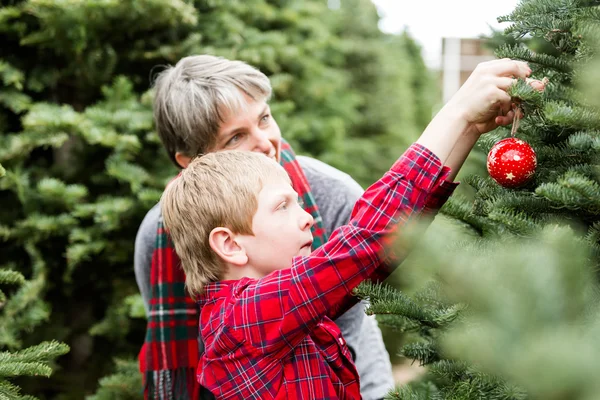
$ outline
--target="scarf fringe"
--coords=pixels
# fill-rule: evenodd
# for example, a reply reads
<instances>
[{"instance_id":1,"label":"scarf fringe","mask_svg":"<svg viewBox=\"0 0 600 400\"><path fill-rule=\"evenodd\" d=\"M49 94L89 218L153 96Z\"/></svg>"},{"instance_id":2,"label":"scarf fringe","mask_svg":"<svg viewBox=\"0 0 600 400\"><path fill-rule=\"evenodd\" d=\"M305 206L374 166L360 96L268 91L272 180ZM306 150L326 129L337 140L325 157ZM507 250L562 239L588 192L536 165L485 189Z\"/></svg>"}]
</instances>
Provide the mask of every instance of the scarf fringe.
<instances>
[{"instance_id":1,"label":"scarf fringe","mask_svg":"<svg viewBox=\"0 0 600 400\"><path fill-rule=\"evenodd\" d=\"M173 370L149 371L144 374L145 382L144 392L147 399L156 400L178 400L182 399L189 400L201 400L200 394L201 388L197 382L195 368L180 368Z\"/></svg>"}]
</instances>

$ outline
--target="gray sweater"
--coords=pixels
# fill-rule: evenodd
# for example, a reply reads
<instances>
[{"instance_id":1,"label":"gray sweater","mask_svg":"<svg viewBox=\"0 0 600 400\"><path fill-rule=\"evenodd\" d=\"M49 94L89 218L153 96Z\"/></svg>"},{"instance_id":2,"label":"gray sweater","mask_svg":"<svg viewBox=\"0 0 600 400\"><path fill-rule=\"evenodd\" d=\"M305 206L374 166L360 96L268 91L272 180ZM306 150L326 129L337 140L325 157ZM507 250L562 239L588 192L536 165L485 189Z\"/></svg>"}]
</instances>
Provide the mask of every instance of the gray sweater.
<instances>
[{"instance_id":1,"label":"gray sweater","mask_svg":"<svg viewBox=\"0 0 600 400\"><path fill-rule=\"evenodd\" d=\"M355 358L355 363L360 377L361 393L365 400L382 399L394 384L389 356L385 348L380 330L374 317L365 316L363 303L359 303L336 320ZM309 157L298 156L298 160L308 180L312 193L319 208L327 234L331 235L332 231L348 222L355 203L362 194L363 190L350 176L324 163ZM136 278L147 313L149 308L151 259L156 241L156 230L160 215L160 208L157 203L145 216L136 236L134 265Z\"/></svg>"}]
</instances>

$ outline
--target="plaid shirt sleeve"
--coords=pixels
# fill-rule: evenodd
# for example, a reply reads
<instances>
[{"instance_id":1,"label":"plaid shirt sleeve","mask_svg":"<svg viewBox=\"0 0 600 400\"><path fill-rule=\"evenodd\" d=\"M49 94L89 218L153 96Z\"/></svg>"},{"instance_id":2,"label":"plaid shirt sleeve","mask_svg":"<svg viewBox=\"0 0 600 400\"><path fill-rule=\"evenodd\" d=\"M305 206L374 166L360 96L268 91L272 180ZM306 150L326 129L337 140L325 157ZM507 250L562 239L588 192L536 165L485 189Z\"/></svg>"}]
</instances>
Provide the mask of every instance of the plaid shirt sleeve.
<instances>
[{"instance_id":1,"label":"plaid shirt sleeve","mask_svg":"<svg viewBox=\"0 0 600 400\"><path fill-rule=\"evenodd\" d=\"M443 204L444 189L440 188L449 171L442 167L440 160L426 148L414 143L385 175L365 192L354 208L350 222L334 231L329 241L308 256L295 258L291 268L275 272L264 278L242 284L230 318L232 327L256 348L275 357L283 357L305 338L324 316L334 314L348 298L354 288L365 279L369 279L376 271L393 253L387 245L391 243L394 231L405 224L412 216L421 212L429 206L433 208Z\"/></svg>"}]
</instances>

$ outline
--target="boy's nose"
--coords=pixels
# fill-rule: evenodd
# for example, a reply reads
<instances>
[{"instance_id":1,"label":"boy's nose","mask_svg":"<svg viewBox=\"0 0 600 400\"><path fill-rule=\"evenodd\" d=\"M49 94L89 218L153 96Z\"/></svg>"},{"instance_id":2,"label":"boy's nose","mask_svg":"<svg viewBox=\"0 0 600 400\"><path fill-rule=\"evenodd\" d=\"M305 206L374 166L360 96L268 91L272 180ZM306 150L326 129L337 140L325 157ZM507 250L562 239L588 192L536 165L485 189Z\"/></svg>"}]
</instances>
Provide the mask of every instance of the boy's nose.
<instances>
[{"instance_id":1,"label":"boy's nose","mask_svg":"<svg viewBox=\"0 0 600 400\"><path fill-rule=\"evenodd\" d=\"M303 226L301 226L303 230L307 230L311 228L314 224L314 220L313 216L309 213L305 211L304 210L304 214L303 219L301 225Z\"/></svg>"}]
</instances>

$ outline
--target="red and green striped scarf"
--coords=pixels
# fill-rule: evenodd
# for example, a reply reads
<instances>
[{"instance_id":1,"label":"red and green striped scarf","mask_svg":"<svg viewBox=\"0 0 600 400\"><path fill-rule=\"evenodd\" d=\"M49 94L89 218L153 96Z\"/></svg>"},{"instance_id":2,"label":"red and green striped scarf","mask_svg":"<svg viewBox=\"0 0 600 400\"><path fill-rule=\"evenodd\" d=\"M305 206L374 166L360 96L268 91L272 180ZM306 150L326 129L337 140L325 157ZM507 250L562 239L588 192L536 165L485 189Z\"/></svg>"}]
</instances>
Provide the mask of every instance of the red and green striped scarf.
<instances>
[{"instance_id":1,"label":"red and green striped scarf","mask_svg":"<svg viewBox=\"0 0 600 400\"><path fill-rule=\"evenodd\" d=\"M196 369L199 359L198 341L199 331L198 323L199 315L197 305L187 294L184 287L185 275L179 265L179 261L169 237L165 231L161 218L158 225L156 246L152 257L151 274L151 297L145 342L139 354L140 367L144 381L144 395L146 399L172 399L195 400L199 399L201 389L196 379ZM290 145L283 141L281 152L281 164L290 176L293 186L303 201L305 210L314 216L315 223L312 229L314 249L323 244L327 239L320 214L314 200L307 180Z\"/></svg>"}]
</instances>

